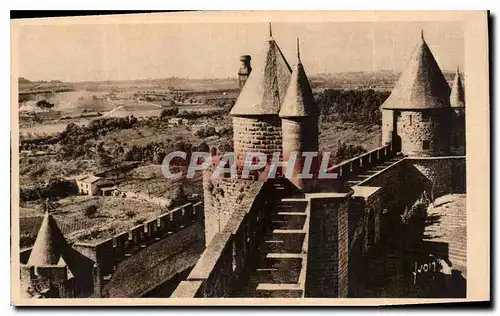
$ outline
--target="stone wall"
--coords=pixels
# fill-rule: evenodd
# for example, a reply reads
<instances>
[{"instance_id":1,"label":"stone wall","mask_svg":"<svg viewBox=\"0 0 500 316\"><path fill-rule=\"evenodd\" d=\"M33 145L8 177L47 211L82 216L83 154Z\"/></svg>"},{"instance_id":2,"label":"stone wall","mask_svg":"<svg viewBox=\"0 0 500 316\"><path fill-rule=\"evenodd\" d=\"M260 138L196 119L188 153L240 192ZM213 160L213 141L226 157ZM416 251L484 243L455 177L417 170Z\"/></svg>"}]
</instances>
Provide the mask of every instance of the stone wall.
<instances>
[{"instance_id":1,"label":"stone wall","mask_svg":"<svg viewBox=\"0 0 500 316\"><path fill-rule=\"evenodd\" d=\"M204 197L205 234L205 241L207 246L209 245L215 235L223 230L232 213L238 208L249 189L255 181L238 179L224 178L211 179L211 172L207 171L204 175L203 181Z\"/></svg>"},{"instance_id":2,"label":"stone wall","mask_svg":"<svg viewBox=\"0 0 500 316\"><path fill-rule=\"evenodd\" d=\"M379 194L380 203L382 209L387 209L391 211L402 212L404 209L404 205L411 203L420 196L420 192L416 192L419 188L413 188L412 190L408 190L404 175L405 169L405 159L402 159L392 165L368 178L357 185L362 186L381 187Z\"/></svg>"},{"instance_id":3,"label":"stone wall","mask_svg":"<svg viewBox=\"0 0 500 316\"><path fill-rule=\"evenodd\" d=\"M304 166L304 157L301 156L303 152L318 152L318 123L316 117L304 117L306 118L282 119L283 143L283 159L288 160L291 153L296 152L297 154L296 160L292 176L290 180L295 186L304 191L309 191L307 185L310 181L298 177ZM311 167L311 175L317 174L312 170L316 170L316 166L319 164L316 158ZM284 168L284 172L287 172L286 168Z\"/></svg>"},{"instance_id":4,"label":"stone wall","mask_svg":"<svg viewBox=\"0 0 500 316\"><path fill-rule=\"evenodd\" d=\"M383 109L382 112L382 146L387 144L391 142L392 141L393 123L393 110Z\"/></svg>"},{"instance_id":5,"label":"stone wall","mask_svg":"<svg viewBox=\"0 0 500 316\"><path fill-rule=\"evenodd\" d=\"M408 178L413 175L413 178L418 180L426 190L432 191L433 197L436 198L445 194L454 193L466 193L466 170L465 157L455 156L450 157L420 158L406 159L406 170L405 174Z\"/></svg>"},{"instance_id":6,"label":"stone wall","mask_svg":"<svg viewBox=\"0 0 500 316\"><path fill-rule=\"evenodd\" d=\"M251 117L233 117L233 126L234 134L233 138L234 144L234 149L238 166L243 166L245 155L248 152L260 152L272 156L272 153L282 151L282 144L281 121L277 115L274 116L268 115L267 116Z\"/></svg>"},{"instance_id":7,"label":"stone wall","mask_svg":"<svg viewBox=\"0 0 500 316\"><path fill-rule=\"evenodd\" d=\"M431 156L448 155L450 151L450 139L452 127L451 111L435 110L428 110L424 111L400 111L398 116L396 113L397 134L401 139L401 150L403 154L410 156ZM428 142L429 147L424 150L424 141ZM429 118L424 119L424 115Z\"/></svg>"},{"instance_id":8,"label":"stone wall","mask_svg":"<svg viewBox=\"0 0 500 316\"><path fill-rule=\"evenodd\" d=\"M310 222L309 235L308 255L305 290L305 297L347 297L348 281L348 194L340 195L337 197L311 198Z\"/></svg>"},{"instance_id":9,"label":"stone wall","mask_svg":"<svg viewBox=\"0 0 500 316\"><path fill-rule=\"evenodd\" d=\"M222 231L214 236L211 242L207 247L186 280L180 283L171 297L232 297L238 291L242 290L242 282L254 268L253 262L256 257L260 240L266 223L270 221L269 214L276 202L271 182L254 181L239 205L232 213Z\"/></svg>"},{"instance_id":10,"label":"stone wall","mask_svg":"<svg viewBox=\"0 0 500 316\"><path fill-rule=\"evenodd\" d=\"M454 155L465 155L466 151L466 123L465 112L460 109L456 109L453 115L453 132L451 142L451 150Z\"/></svg>"}]
</instances>

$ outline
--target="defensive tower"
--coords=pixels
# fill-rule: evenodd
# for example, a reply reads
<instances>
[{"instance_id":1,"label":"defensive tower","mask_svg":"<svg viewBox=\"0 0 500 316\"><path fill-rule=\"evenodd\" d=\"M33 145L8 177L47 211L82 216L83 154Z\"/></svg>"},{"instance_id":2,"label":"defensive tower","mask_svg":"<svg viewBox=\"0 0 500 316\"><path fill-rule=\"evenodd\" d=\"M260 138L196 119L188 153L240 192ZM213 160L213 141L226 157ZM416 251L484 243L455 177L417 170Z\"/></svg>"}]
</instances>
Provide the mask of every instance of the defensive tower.
<instances>
[{"instance_id":1,"label":"defensive tower","mask_svg":"<svg viewBox=\"0 0 500 316\"><path fill-rule=\"evenodd\" d=\"M409 156L438 156L447 155L450 149L451 123L450 88L433 55L425 40L422 32L421 38L405 70L388 98L382 105L382 145L389 143L394 139L396 146L400 147L402 154Z\"/></svg>"},{"instance_id":2,"label":"defensive tower","mask_svg":"<svg viewBox=\"0 0 500 316\"><path fill-rule=\"evenodd\" d=\"M297 175L302 172L305 162L305 157L301 157L303 152L318 152L318 120L319 112L306 74L300 58L299 38L297 40L297 62L293 69L290 80L279 115L281 117L283 150L283 160L289 160L291 153L296 153L296 161L293 175L290 181L298 188L306 192L312 182ZM316 164L317 159L314 159L309 162L312 170Z\"/></svg>"}]
</instances>

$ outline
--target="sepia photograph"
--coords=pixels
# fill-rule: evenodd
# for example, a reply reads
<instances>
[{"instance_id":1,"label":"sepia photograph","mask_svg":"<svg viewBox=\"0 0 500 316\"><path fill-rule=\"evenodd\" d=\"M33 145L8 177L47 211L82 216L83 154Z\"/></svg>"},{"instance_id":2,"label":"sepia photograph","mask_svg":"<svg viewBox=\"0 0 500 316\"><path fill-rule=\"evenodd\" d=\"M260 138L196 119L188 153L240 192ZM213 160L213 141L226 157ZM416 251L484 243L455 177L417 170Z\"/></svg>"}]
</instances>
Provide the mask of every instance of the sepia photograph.
<instances>
[{"instance_id":1,"label":"sepia photograph","mask_svg":"<svg viewBox=\"0 0 500 316\"><path fill-rule=\"evenodd\" d=\"M488 14L484 11L409 12L227 12L180 12L11 20L12 48L12 148L11 245L12 301L16 306L53 304L126 305L274 304L349 305L489 300L489 131Z\"/></svg>"}]
</instances>

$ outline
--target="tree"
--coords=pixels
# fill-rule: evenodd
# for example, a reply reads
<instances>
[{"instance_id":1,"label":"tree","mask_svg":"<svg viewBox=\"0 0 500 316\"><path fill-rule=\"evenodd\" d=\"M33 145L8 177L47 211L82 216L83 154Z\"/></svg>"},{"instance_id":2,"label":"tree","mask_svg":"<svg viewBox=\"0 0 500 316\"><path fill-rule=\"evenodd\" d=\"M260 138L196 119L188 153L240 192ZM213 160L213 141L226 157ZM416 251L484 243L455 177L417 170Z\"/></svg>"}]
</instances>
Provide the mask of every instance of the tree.
<instances>
[{"instance_id":1,"label":"tree","mask_svg":"<svg viewBox=\"0 0 500 316\"><path fill-rule=\"evenodd\" d=\"M36 104L39 107L43 109L50 109L54 107L54 104L50 103L45 100L39 100L41 101L37 101Z\"/></svg>"},{"instance_id":2,"label":"tree","mask_svg":"<svg viewBox=\"0 0 500 316\"><path fill-rule=\"evenodd\" d=\"M175 116L179 113L179 108L177 107L173 107L169 108L166 108L161 111L160 116L161 118L165 118Z\"/></svg>"}]
</instances>

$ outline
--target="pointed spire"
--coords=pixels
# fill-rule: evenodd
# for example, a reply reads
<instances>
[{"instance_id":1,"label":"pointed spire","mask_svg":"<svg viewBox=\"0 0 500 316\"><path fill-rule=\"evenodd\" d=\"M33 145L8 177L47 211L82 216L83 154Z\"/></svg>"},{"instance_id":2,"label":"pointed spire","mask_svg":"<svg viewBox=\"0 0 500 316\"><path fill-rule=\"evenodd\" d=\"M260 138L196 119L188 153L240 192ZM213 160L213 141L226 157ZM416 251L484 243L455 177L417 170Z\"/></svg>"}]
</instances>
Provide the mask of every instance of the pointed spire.
<instances>
[{"instance_id":1,"label":"pointed spire","mask_svg":"<svg viewBox=\"0 0 500 316\"><path fill-rule=\"evenodd\" d=\"M460 73L459 67L457 65L457 68L450 95L450 103L452 107L456 108L465 107L465 95Z\"/></svg>"},{"instance_id":2,"label":"pointed spire","mask_svg":"<svg viewBox=\"0 0 500 316\"><path fill-rule=\"evenodd\" d=\"M449 107L449 103L450 88L430 49L427 44L423 39L423 30L422 33L422 39L413 53L407 65L407 69L403 71L391 94L381 107L385 109L423 109Z\"/></svg>"},{"instance_id":3,"label":"pointed spire","mask_svg":"<svg viewBox=\"0 0 500 316\"><path fill-rule=\"evenodd\" d=\"M299 117L318 116L319 112L314 98L310 84L302 64L300 60L299 39L297 39L297 50L298 62L293 69L290 80L279 114L280 117Z\"/></svg>"},{"instance_id":4,"label":"pointed spire","mask_svg":"<svg viewBox=\"0 0 500 316\"><path fill-rule=\"evenodd\" d=\"M46 211L36 238L35 243L29 257L28 264L33 266L56 265L60 262L62 254L68 246L63 235L54 219L47 209Z\"/></svg>"},{"instance_id":5,"label":"pointed spire","mask_svg":"<svg viewBox=\"0 0 500 316\"><path fill-rule=\"evenodd\" d=\"M262 60L254 60L254 67L239 95L237 100L230 113L231 115L238 116L265 115L275 115L279 112L292 71L282 52L274 39L268 39L265 43L265 49L263 54L258 55ZM269 29L270 35L272 35L271 24Z\"/></svg>"},{"instance_id":6,"label":"pointed spire","mask_svg":"<svg viewBox=\"0 0 500 316\"><path fill-rule=\"evenodd\" d=\"M297 53L298 63L301 63L300 50L299 38L297 36Z\"/></svg>"},{"instance_id":7,"label":"pointed spire","mask_svg":"<svg viewBox=\"0 0 500 316\"><path fill-rule=\"evenodd\" d=\"M424 41L425 41L424 34L424 32L422 28L421 31L421 40Z\"/></svg>"},{"instance_id":8,"label":"pointed spire","mask_svg":"<svg viewBox=\"0 0 500 316\"><path fill-rule=\"evenodd\" d=\"M273 37L272 32L272 25L270 21L269 24L269 38L272 38Z\"/></svg>"}]
</instances>

